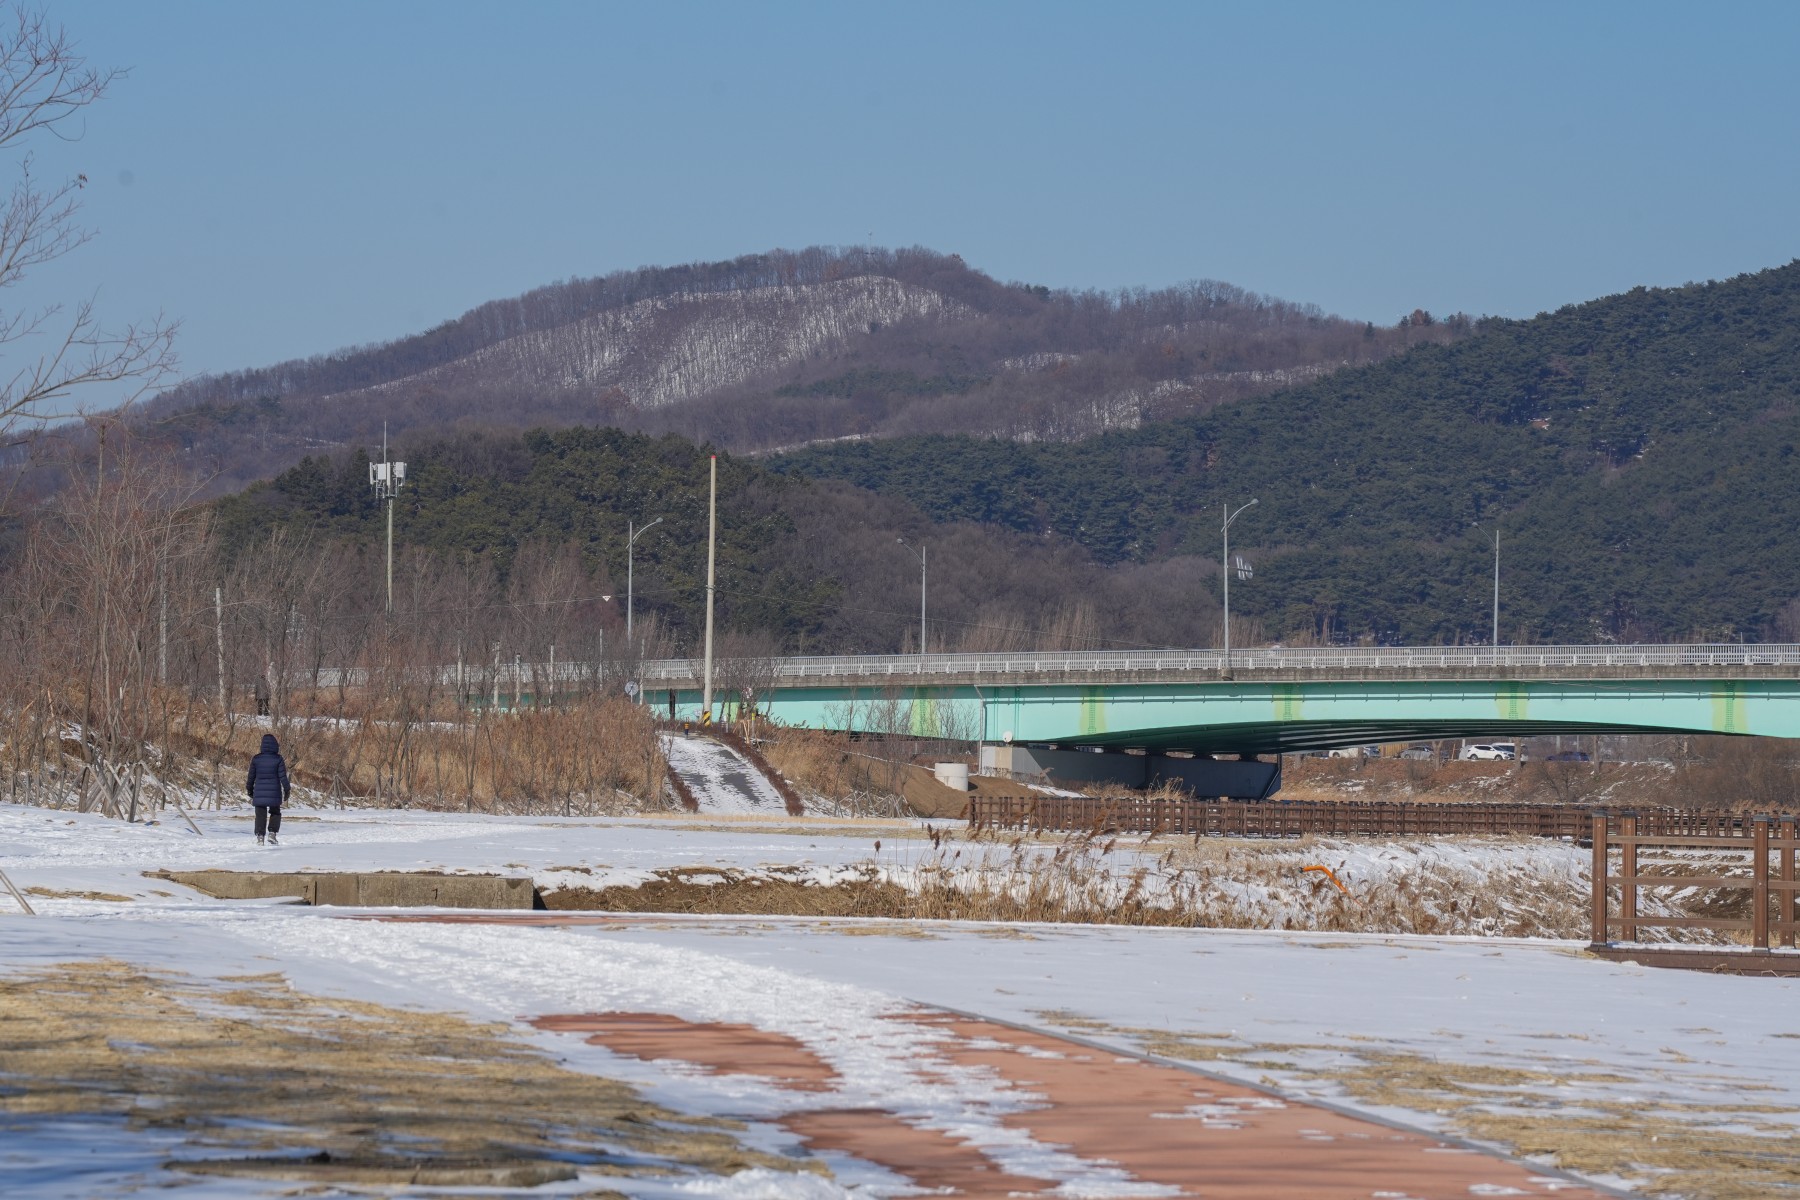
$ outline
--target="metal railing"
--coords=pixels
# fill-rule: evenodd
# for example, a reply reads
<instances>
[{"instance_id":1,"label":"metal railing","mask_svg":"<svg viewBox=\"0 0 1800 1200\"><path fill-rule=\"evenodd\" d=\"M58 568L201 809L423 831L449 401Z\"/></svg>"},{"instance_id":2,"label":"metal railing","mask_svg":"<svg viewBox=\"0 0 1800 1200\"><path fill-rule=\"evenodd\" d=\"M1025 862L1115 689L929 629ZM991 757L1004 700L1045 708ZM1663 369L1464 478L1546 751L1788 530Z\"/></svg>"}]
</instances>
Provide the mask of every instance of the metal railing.
<instances>
[{"instance_id":1,"label":"metal railing","mask_svg":"<svg viewBox=\"0 0 1800 1200\"><path fill-rule=\"evenodd\" d=\"M1233 650L1229 669L1236 675L1262 671L1384 671L1583 668L1630 669L1772 666L1800 668L1800 645L1695 644L1677 645L1518 646L1295 648ZM1008 676L1087 675L1101 678L1128 673L1218 673L1225 669L1224 654L1217 650L1046 652L1010 654L886 655L801 657L768 661L761 673L777 680L904 679ZM644 662L641 677L647 682L692 680L698 676L698 664L685 658Z\"/></svg>"},{"instance_id":2,"label":"metal railing","mask_svg":"<svg viewBox=\"0 0 1800 1200\"><path fill-rule=\"evenodd\" d=\"M1800 644L1698 644L1668 645L1389 647L1233 649L1230 670L1239 678L1263 672L1362 672L1452 670L1635 670L1767 667L1800 669ZM1009 677L1074 677L1096 682L1137 673L1217 676L1226 668L1222 651L1202 649L994 654L817 656L762 660L749 667L733 668L734 659L717 662L718 677L753 677L785 683L848 681L904 682ZM479 690L520 686L598 685L609 672L630 671L625 665L556 661L499 663L419 668L406 674ZM698 659L647 660L637 665L634 678L646 687L697 682L703 670ZM294 672L289 681L296 686L361 686L368 680L365 669L328 667L316 672Z\"/></svg>"}]
</instances>

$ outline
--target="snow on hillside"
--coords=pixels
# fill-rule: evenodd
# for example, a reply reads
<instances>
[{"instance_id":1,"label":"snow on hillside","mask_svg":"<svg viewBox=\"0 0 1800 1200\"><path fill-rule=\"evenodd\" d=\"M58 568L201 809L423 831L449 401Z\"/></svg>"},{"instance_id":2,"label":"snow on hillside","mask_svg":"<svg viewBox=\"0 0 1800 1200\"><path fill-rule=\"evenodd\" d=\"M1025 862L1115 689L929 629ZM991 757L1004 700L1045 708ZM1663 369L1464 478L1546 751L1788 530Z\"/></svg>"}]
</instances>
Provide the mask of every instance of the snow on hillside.
<instances>
[{"instance_id":1,"label":"snow on hillside","mask_svg":"<svg viewBox=\"0 0 1800 1200\"><path fill-rule=\"evenodd\" d=\"M655 407L738 383L801 360L882 325L966 315L971 310L937 292L878 276L861 276L824 283L661 297L597 313L566 325L513 337L443 366L369 389L369 394L412 389L429 384L512 383L559 390L620 388L637 406Z\"/></svg>"}]
</instances>

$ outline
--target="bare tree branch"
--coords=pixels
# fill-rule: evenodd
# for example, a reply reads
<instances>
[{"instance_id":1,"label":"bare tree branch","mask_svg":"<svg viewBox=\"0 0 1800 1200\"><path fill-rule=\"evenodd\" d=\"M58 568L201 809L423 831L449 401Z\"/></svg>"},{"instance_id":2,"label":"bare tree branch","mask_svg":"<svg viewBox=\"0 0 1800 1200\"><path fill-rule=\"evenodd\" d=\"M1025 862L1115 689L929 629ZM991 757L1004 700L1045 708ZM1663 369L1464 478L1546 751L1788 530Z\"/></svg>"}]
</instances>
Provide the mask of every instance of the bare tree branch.
<instances>
[{"instance_id":1,"label":"bare tree branch","mask_svg":"<svg viewBox=\"0 0 1800 1200\"><path fill-rule=\"evenodd\" d=\"M0 367L0 444L19 425L35 425L79 415L73 394L92 387L136 383L124 396L108 395L109 404L127 405L169 379L178 368L173 346L177 323L162 317L109 329L99 323L91 297L71 307L51 305L35 310L0 308L0 357L23 352L25 361ZM35 133L70 141L79 139L82 111L102 98L123 72L89 67L61 26L50 23L41 11L16 1L0 10L11 17L0 21L0 149L20 146ZM93 233L77 224L84 174L49 186L33 176L33 158L27 152L18 165L18 176L0 209L0 291L18 285L32 269L60 258L88 242Z\"/></svg>"}]
</instances>

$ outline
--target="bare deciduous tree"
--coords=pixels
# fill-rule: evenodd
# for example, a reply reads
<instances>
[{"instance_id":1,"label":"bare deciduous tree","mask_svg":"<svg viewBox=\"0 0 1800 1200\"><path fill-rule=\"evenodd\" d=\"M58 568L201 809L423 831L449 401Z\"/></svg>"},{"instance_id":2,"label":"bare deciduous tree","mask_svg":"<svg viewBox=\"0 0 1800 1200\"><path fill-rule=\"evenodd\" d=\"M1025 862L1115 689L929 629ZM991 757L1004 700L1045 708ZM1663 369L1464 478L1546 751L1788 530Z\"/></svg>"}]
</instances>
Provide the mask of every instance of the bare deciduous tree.
<instances>
[{"instance_id":1,"label":"bare deciduous tree","mask_svg":"<svg viewBox=\"0 0 1800 1200\"><path fill-rule=\"evenodd\" d=\"M43 136L75 140L83 111L103 98L124 72L88 66L61 25L52 24L40 10L16 2L0 8L0 150L19 154L13 186L0 209L0 290L17 287L31 270L65 256L93 236L77 221L86 175L46 183L35 176L28 143ZM176 324L161 317L110 329L102 326L90 298L72 304L0 309L0 354L15 358L0 368L0 442L20 426L73 416L73 394L96 385L129 384L128 394L107 399L129 402L168 378L177 369L173 346Z\"/></svg>"}]
</instances>

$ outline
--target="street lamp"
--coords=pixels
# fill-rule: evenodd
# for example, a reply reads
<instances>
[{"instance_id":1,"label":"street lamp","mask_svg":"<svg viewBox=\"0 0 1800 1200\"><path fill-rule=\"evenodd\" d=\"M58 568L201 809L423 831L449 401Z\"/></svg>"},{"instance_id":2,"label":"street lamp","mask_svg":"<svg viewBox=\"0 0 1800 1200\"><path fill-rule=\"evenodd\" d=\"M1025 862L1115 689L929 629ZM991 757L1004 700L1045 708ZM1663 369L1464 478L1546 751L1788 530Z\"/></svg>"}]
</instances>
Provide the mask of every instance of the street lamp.
<instances>
[{"instance_id":1,"label":"street lamp","mask_svg":"<svg viewBox=\"0 0 1800 1200\"><path fill-rule=\"evenodd\" d=\"M628 647L631 643L633 624L633 548L636 538L662 522L664 518L658 517L644 527L634 529L633 525L628 519L628 581L627 604L627 631Z\"/></svg>"},{"instance_id":2,"label":"street lamp","mask_svg":"<svg viewBox=\"0 0 1800 1200\"><path fill-rule=\"evenodd\" d=\"M393 613L393 523L394 501L405 480L406 463L402 462L391 462L388 458L387 427L384 421L383 433L382 462L369 464L369 478L376 500L387 502L386 612Z\"/></svg>"},{"instance_id":3,"label":"street lamp","mask_svg":"<svg viewBox=\"0 0 1800 1200\"><path fill-rule=\"evenodd\" d=\"M898 543L916 554L921 564L921 596L920 619L921 624L919 653L922 658L926 655L926 599L927 565L925 544L922 542L916 549L902 537L896 539Z\"/></svg>"},{"instance_id":4,"label":"street lamp","mask_svg":"<svg viewBox=\"0 0 1800 1200\"><path fill-rule=\"evenodd\" d=\"M1229 550L1229 527L1238 516L1259 502L1256 498L1233 511L1228 504L1222 505L1222 554L1224 637L1224 673L1229 675L1231 668L1231 657L1229 597L1229 583L1233 568Z\"/></svg>"}]
</instances>

